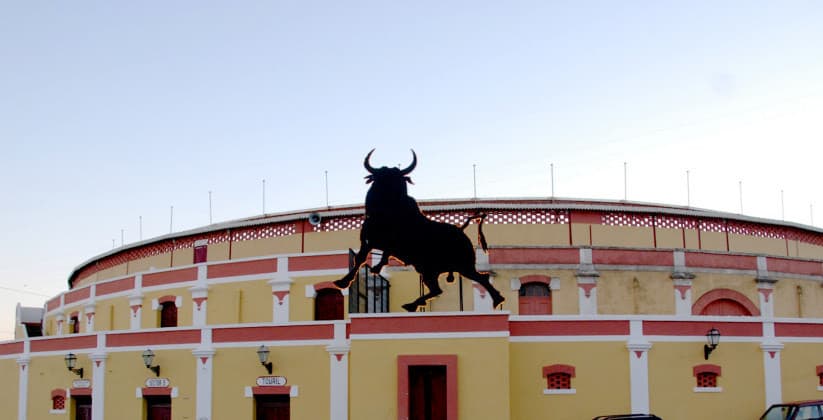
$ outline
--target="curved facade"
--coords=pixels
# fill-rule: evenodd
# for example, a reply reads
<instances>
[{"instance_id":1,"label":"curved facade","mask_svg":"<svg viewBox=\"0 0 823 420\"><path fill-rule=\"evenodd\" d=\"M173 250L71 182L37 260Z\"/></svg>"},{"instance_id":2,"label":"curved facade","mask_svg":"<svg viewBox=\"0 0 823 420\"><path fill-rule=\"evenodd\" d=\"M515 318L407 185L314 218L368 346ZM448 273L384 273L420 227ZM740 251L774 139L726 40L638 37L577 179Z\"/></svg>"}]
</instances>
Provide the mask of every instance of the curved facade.
<instances>
[{"instance_id":1,"label":"curved facade","mask_svg":"<svg viewBox=\"0 0 823 420\"><path fill-rule=\"evenodd\" d=\"M378 275L362 269L356 284L342 292L330 284L348 271L350 248L358 246L363 207L321 209L319 223L309 223L310 211L241 220L178 233L122 247L84 262L70 274L68 290L46 302L40 331L31 321L31 307L18 310L17 339L0 344L0 371L9 379L0 401L10 419L105 418L144 419L170 412L174 419L282 418L285 412L298 419L420 419L422 409L441 419L579 419L614 413L652 412L666 419L708 418L718 413L738 413L740 418L756 418L771 402L823 398L823 231L813 227L693 209L623 202L535 200L421 201L421 208L431 219L458 224L479 210L488 214L483 228L490 250L477 252L478 270L491 272L494 286L507 298L501 308L492 308L488 294L464 278L451 283L441 278L444 295L428 303L425 312L405 313L400 307L423 292L416 271L395 263ZM720 331L720 342L706 358L703 351L708 330ZM74 353L84 378L66 368L64 357ZM151 349L159 374L148 369L140 355ZM270 350L271 374L256 353L261 346ZM471 224L466 233L475 243L477 226Z\"/></svg>"}]
</instances>

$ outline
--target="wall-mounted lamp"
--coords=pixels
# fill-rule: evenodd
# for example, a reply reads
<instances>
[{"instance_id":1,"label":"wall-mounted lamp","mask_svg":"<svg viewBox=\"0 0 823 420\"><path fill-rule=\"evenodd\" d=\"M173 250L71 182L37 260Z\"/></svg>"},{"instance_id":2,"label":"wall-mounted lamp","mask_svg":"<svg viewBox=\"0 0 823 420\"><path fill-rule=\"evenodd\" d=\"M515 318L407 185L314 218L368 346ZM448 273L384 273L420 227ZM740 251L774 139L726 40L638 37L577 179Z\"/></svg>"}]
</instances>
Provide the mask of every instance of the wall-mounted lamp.
<instances>
[{"instance_id":1,"label":"wall-mounted lamp","mask_svg":"<svg viewBox=\"0 0 823 420\"><path fill-rule=\"evenodd\" d=\"M76 355L72 353L68 353L64 359L67 369L72 372L78 375L82 380L84 373L84 368L75 368L77 360Z\"/></svg>"},{"instance_id":2,"label":"wall-mounted lamp","mask_svg":"<svg viewBox=\"0 0 823 420\"><path fill-rule=\"evenodd\" d=\"M148 349L142 353L143 361L146 367L155 373L158 378L160 374L160 365L151 366L154 360L155 354L149 349Z\"/></svg>"},{"instance_id":3,"label":"wall-mounted lamp","mask_svg":"<svg viewBox=\"0 0 823 420\"><path fill-rule=\"evenodd\" d=\"M716 328L711 328L706 334L707 342L704 346L704 356L705 360L708 360L710 353L718 346L721 334Z\"/></svg>"},{"instance_id":4,"label":"wall-mounted lamp","mask_svg":"<svg viewBox=\"0 0 823 420\"><path fill-rule=\"evenodd\" d=\"M257 349L257 354L260 362L267 370L268 374L272 374L273 365L268 360L270 352L268 348L264 345L262 345Z\"/></svg>"}]
</instances>

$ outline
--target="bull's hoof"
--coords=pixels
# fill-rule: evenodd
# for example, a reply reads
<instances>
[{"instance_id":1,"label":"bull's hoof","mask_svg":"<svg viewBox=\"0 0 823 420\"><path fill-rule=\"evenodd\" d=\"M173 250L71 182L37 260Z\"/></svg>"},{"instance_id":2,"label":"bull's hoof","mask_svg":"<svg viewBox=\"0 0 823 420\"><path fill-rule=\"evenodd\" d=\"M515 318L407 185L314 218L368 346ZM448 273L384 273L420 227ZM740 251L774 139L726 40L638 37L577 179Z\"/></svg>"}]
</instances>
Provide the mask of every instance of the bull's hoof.
<instances>
[{"instance_id":1,"label":"bull's hoof","mask_svg":"<svg viewBox=\"0 0 823 420\"><path fill-rule=\"evenodd\" d=\"M417 312L418 306L416 303L412 302L413 303L410 303L402 305L402 308L409 312Z\"/></svg>"},{"instance_id":2,"label":"bull's hoof","mask_svg":"<svg viewBox=\"0 0 823 420\"><path fill-rule=\"evenodd\" d=\"M334 286L340 289L345 289L349 287L352 281L343 279L341 279L333 282Z\"/></svg>"},{"instance_id":3,"label":"bull's hoof","mask_svg":"<svg viewBox=\"0 0 823 420\"><path fill-rule=\"evenodd\" d=\"M454 283L455 279L453 273L449 273L446 279L447 283Z\"/></svg>"},{"instance_id":4,"label":"bull's hoof","mask_svg":"<svg viewBox=\"0 0 823 420\"><path fill-rule=\"evenodd\" d=\"M501 295L497 294L499 295L493 296L493 308L495 309L499 307L505 300L505 298Z\"/></svg>"}]
</instances>

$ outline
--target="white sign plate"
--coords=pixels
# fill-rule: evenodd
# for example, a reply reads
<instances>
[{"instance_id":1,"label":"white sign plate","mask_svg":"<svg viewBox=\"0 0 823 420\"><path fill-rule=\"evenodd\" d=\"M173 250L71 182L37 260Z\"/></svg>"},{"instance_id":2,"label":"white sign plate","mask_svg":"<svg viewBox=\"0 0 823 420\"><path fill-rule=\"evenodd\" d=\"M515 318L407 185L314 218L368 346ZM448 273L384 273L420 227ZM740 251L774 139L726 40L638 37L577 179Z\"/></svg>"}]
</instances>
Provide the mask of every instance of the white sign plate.
<instances>
[{"instance_id":1,"label":"white sign plate","mask_svg":"<svg viewBox=\"0 0 823 420\"><path fill-rule=\"evenodd\" d=\"M262 376L257 378L256 382L258 386L284 386L287 381L285 377L281 376Z\"/></svg>"},{"instance_id":2,"label":"white sign plate","mask_svg":"<svg viewBox=\"0 0 823 420\"><path fill-rule=\"evenodd\" d=\"M145 385L148 388L168 388L170 383L168 378L150 378L146 380Z\"/></svg>"},{"instance_id":3,"label":"white sign plate","mask_svg":"<svg viewBox=\"0 0 823 420\"><path fill-rule=\"evenodd\" d=\"M73 388L90 388L91 384L90 380L81 379L79 380L73 380L72 385Z\"/></svg>"}]
</instances>

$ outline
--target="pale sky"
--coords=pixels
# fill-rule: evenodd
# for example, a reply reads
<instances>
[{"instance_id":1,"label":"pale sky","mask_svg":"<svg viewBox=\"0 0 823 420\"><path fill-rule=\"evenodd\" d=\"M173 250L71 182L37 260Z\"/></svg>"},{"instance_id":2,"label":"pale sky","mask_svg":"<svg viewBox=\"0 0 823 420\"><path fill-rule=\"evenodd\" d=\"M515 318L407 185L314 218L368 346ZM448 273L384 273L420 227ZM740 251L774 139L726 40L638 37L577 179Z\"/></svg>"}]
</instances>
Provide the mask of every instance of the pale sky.
<instances>
[{"instance_id":1,"label":"pale sky","mask_svg":"<svg viewBox=\"0 0 823 420\"><path fill-rule=\"evenodd\" d=\"M743 214L820 226L823 222L820 163L823 140L823 1L566 1L416 1L412 2L266 1L0 2L0 180L3 190L0 223L0 339L12 336L15 305L38 306L67 288L67 276L79 264L122 243L136 242L142 216L144 239L169 233L170 206L174 206L173 231L208 225L211 190L214 223L262 214L264 178L267 213L325 207L324 171L328 171L330 205L360 204L366 191L362 158L374 147L374 165L407 165L412 147L420 160L409 192L419 199L472 197L474 164L478 197L544 197L550 195L550 163L555 167L555 196L571 198L624 199L623 168L627 162L628 200L686 205L686 170L690 171L690 205L701 208L740 213L739 181L743 181Z\"/></svg>"}]
</instances>

